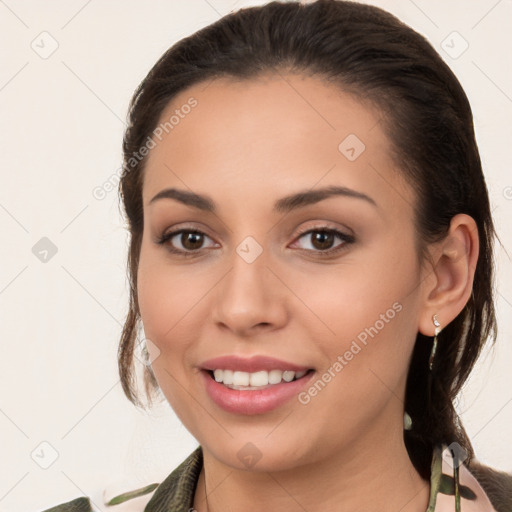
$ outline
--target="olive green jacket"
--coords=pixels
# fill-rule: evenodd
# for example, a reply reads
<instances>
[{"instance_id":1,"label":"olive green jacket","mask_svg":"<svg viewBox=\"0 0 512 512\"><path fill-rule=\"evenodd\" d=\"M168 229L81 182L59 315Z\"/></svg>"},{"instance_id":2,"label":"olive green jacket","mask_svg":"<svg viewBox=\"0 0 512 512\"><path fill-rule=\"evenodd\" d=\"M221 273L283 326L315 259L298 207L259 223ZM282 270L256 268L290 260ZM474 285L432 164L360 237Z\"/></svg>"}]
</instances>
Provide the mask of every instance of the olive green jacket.
<instances>
[{"instance_id":1,"label":"olive green jacket","mask_svg":"<svg viewBox=\"0 0 512 512\"><path fill-rule=\"evenodd\" d=\"M512 475L498 471L474 462L467 467L464 463L458 463L453 452L447 446L437 447L433 454L430 487L430 497L427 512L463 512L467 509L464 503L471 500L471 510L477 512L512 512ZM194 493L203 462L202 448L198 446L161 484L153 484L118 496L106 503L104 509L119 512L127 510L145 512L193 512ZM89 498L81 497L46 510L43 512L96 512ZM142 496L150 497L143 508L127 507L129 501Z\"/></svg>"}]
</instances>

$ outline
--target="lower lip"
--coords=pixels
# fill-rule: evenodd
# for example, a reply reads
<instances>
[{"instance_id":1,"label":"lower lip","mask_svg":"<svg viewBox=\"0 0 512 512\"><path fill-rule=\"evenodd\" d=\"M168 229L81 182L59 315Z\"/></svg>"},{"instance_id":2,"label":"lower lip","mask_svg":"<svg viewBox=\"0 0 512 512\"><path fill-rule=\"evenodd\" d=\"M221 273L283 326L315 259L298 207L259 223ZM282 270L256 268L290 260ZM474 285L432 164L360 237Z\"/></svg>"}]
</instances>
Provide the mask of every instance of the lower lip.
<instances>
[{"instance_id":1,"label":"lower lip","mask_svg":"<svg viewBox=\"0 0 512 512\"><path fill-rule=\"evenodd\" d=\"M314 372L309 372L301 378L288 383L282 382L260 390L239 390L231 389L216 381L211 377L208 371L204 370L200 372L205 382L206 390L209 396L214 403L226 411L232 413L249 415L262 414L273 410L282 405L298 394L311 378Z\"/></svg>"}]
</instances>

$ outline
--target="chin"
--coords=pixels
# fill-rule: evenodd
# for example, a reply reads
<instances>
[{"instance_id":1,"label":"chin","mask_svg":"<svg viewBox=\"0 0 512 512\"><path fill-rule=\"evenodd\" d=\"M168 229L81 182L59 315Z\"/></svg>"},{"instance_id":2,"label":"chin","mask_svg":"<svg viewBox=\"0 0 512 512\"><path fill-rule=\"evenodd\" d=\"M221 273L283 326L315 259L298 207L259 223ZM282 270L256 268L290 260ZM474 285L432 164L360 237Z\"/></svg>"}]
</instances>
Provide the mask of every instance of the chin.
<instances>
[{"instance_id":1,"label":"chin","mask_svg":"<svg viewBox=\"0 0 512 512\"><path fill-rule=\"evenodd\" d=\"M295 469L299 466L311 462L318 454L315 449L308 450L304 440L313 441L304 436L296 433L292 436L281 433L281 436L276 435L274 439L270 439L273 434L268 435L270 430L266 429L259 434L234 436L223 442L206 435L203 442L199 441L204 450L209 452L220 463L237 470L259 472L274 472Z\"/></svg>"}]
</instances>

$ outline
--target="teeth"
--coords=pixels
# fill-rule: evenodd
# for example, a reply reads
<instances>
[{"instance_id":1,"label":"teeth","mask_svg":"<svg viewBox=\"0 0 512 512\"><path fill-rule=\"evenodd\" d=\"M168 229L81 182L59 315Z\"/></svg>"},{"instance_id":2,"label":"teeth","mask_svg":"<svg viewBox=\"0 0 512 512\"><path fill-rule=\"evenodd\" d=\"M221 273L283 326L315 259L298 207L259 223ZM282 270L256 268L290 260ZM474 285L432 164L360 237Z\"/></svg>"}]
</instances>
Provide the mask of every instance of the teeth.
<instances>
[{"instance_id":1,"label":"teeth","mask_svg":"<svg viewBox=\"0 0 512 512\"><path fill-rule=\"evenodd\" d=\"M283 372L279 370L271 370L272 371L268 372L269 375L268 380L270 384L277 384L281 382L282 378Z\"/></svg>"},{"instance_id":2,"label":"teeth","mask_svg":"<svg viewBox=\"0 0 512 512\"><path fill-rule=\"evenodd\" d=\"M255 387L263 386L267 386L269 382L269 375L267 371L261 371L249 374L249 378L250 386Z\"/></svg>"},{"instance_id":3,"label":"teeth","mask_svg":"<svg viewBox=\"0 0 512 512\"><path fill-rule=\"evenodd\" d=\"M248 386L249 384L250 378L250 374L246 372L239 371L235 371L233 374L233 385L238 386Z\"/></svg>"},{"instance_id":4,"label":"teeth","mask_svg":"<svg viewBox=\"0 0 512 512\"><path fill-rule=\"evenodd\" d=\"M220 381L220 382L224 382L226 384L233 384L233 378L234 372L231 370L224 370L222 375L223 375Z\"/></svg>"},{"instance_id":5,"label":"teeth","mask_svg":"<svg viewBox=\"0 0 512 512\"><path fill-rule=\"evenodd\" d=\"M284 371L283 374L283 380L286 382L291 382L293 379L295 375L295 372L293 371Z\"/></svg>"},{"instance_id":6,"label":"teeth","mask_svg":"<svg viewBox=\"0 0 512 512\"><path fill-rule=\"evenodd\" d=\"M215 369L213 373L215 381L223 384L234 389L251 389L265 387L269 385L279 384L281 381L289 382L302 377L307 373L307 370L297 372L288 370L283 371L281 370L261 371L250 373L249 372Z\"/></svg>"}]
</instances>

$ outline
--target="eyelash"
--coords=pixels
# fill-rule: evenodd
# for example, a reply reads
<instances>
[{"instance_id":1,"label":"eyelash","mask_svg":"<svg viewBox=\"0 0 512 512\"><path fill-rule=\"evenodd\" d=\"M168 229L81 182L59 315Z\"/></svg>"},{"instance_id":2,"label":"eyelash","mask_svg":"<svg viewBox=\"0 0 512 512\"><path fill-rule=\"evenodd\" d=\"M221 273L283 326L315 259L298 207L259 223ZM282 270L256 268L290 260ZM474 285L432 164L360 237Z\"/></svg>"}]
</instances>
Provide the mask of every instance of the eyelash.
<instances>
[{"instance_id":1,"label":"eyelash","mask_svg":"<svg viewBox=\"0 0 512 512\"><path fill-rule=\"evenodd\" d=\"M310 228L299 233L296 239L297 240L308 234L317 233L324 233L331 234L345 242L332 249L330 249L323 251L319 250L301 249L310 252L316 253L321 257L331 257L344 250L345 250L347 245L354 243L355 238L336 229L325 226L318 226L320 227ZM179 234L186 233L208 236L201 231L191 228L185 228L162 234L156 241L157 244L164 245L174 237ZM185 250L177 249L169 244L167 248L171 253L180 255L186 258L194 257L198 255L201 249L184 251Z\"/></svg>"}]
</instances>

